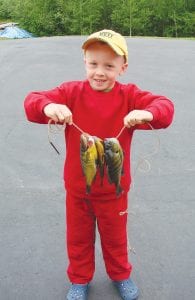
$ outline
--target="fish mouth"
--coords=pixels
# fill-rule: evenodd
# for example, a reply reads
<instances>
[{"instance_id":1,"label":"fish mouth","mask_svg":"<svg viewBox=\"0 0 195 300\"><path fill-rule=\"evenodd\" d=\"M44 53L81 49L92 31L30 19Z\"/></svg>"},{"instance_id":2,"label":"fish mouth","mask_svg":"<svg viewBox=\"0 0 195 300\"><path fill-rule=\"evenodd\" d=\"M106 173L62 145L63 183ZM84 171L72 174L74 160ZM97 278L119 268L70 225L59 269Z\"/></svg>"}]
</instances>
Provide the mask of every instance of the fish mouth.
<instances>
[{"instance_id":1,"label":"fish mouth","mask_svg":"<svg viewBox=\"0 0 195 300\"><path fill-rule=\"evenodd\" d=\"M87 150L88 146L88 138L86 134L81 134L80 139L80 141L81 147L83 151Z\"/></svg>"},{"instance_id":2,"label":"fish mouth","mask_svg":"<svg viewBox=\"0 0 195 300\"><path fill-rule=\"evenodd\" d=\"M118 144L119 143L117 138L113 137L109 138L105 138L104 141L108 143L110 142L111 143L117 143Z\"/></svg>"},{"instance_id":3,"label":"fish mouth","mask_svg":"<svg viewBox=\"0 0 195 300\"><path fill-rule=\"evenodd\" d=\"M117 139L115 138L105 138L104 141L105 149L109 149L115 147L113 148L119 147L119 143Z\"/></svg>"},{"instance_id":4,"label":"fish mouth","mask_svg":"<svg viewBox=\"0 0 195 300\"><path fill-rule=\"evenodd\" d=\"M84 133L82 134L81 135L80 140L81 146L83 151L85 151L93 145L94 145L94 141L93 137L85 133Z\"/></svg>"}]
</instances>

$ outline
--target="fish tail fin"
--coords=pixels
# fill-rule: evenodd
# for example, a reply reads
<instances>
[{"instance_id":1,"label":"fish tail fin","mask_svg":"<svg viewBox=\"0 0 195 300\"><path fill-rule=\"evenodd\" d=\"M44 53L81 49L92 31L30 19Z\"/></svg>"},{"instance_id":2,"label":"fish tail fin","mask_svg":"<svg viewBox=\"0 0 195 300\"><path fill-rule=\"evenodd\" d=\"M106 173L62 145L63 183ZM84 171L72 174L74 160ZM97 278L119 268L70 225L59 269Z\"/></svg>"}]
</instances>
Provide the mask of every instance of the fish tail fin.
<instances>
[{"instance_id":1,"label":"fish tail fin","mask_svg":"<svg viewBox=\"0 0 195 300\"><path fill-rule=\"evenodd\" d=\"M100 168L100 172L101 182L101 186L103 186L103 181L104 173L104 169L102 168Z\"/></svg>"},{"instance_id":2,"label":"fish tail fin","mask_svg":"<svg viewBox=\"0 0 195 300\"><path fill-rule=\"evenodd\" d=\"M86 186L86 194L90 194L91 190L91 186L87 185Z\"/></svg>"},{"instance_id":3,"label":"fish tail fin","mask_svg":"<svg viewBox=\"0 0 195 300\"><path fill-rule=\"evenodd\" d=\"M124 175L124 166L121 171L121 175Z\"/></svg>"},{"instance_id":4,"label":"fish tail fin","mask_svg":"<svg viewBox=\"0 0 195 300\"><path fill-rule=\"evenodd\" d=\"M119 184L116 188L116 194L118 198L123 192L123 190L121 186Z\"/></svg>"}]
</instances>

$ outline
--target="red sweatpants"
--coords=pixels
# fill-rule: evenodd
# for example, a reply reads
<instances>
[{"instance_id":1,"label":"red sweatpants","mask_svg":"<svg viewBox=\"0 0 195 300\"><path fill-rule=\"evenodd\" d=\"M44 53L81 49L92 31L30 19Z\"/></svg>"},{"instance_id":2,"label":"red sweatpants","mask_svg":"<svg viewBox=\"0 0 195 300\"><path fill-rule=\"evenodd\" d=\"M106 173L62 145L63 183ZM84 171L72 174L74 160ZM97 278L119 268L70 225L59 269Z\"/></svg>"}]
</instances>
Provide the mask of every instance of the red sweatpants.
<instances>
[{"instance_id":1,"label":"red sweatpants","mask_svg":"<svg viewBox=\"0 0 195 300\"><path fill-rule=\"evenodd\" d=\"M127 238L127 233L126 229L127 221L127 214L119 215L120 212L127 210L127 195L125 194L118 198L110 200L91 200L81 199L74 196L67 192L66 199L67 234L67 248L69 260L69 266L67 271L69 278L72 283L86 283L92 280L95 269L95 256L94 252L95 248L95 238L96 220L100 236L103 255L107 273L112 280L120 280L127 279L130 275L132 267L128 261Z\"/></svg>"}]
</instances>

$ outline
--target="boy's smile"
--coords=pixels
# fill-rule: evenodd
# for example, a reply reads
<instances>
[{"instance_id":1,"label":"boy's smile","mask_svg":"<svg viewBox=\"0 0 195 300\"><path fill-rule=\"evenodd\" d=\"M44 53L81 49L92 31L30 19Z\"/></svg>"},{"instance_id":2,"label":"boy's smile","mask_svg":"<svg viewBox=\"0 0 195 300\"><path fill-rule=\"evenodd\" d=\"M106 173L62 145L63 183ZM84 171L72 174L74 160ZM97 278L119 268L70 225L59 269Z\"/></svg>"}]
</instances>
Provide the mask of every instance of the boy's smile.
<instances>
[{"instance_id":1,"label":"boy's smile","mask_svg":"<svg viewBox=\"0 0 195 300\"><path fill-rule=\"evenodd\" d=\"M85 59L84 59L86 67L87 77L91 86L95 90L105 92L110 91L113 87L115 83L116 79L119 75L123 74L127 67L127 63L124 62L124 57L116 54L107 44L100 42L95 42L89 46L86 50L85 55Z\"/></svg>"}]
</instances>

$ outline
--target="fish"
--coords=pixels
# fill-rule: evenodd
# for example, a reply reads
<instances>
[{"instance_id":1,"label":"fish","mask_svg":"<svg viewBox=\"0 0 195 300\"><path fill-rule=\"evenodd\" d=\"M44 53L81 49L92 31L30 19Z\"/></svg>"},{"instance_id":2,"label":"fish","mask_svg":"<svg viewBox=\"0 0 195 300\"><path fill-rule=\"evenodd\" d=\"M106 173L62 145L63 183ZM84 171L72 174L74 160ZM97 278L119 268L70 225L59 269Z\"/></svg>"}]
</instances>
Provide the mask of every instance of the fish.
<instances>
[{"instance_id":1,"label":"fish","mask_svg":"<svg viewBox=\"0 0 195 300\"><path fill-rule=\"evenodd\" d=\"M86 180L86 193L89 194L91 190L91 186L93 182L95 179L97 171L98 155L98 153L96 147L94 138L88 134L84 133L80 135L80 157L82 169Z\"/></svg>"},{"instance_id":2,"label":"fish","mask_svg":"<svg viewBox=\"0 0 195 300\"><path fill-rule=\"evenodd\" d=\"M97 151L98 156L97 163L98 168L100 173L101 181L101 185L103 185L104 169L105 159L104 148L104 144L103 140L98 137L94 136L95 144Z\"/></svg>"},{"instance_id":3,"label":"fish","mask_svg":"<svg viewBox=\"0 0 195 300\"><path fill-rule=\"evenodd\" d=\"M117 138L105 138L104 140L105 158L105 162L107 167L108 179L110 183L111 184L115 183L116 189L116 193L118 197L122 192L122 188L120 184L121 178L122 173L123 175L123 166L124 156L123 151L119 142Z\"/></svg>"}]
</instances>

